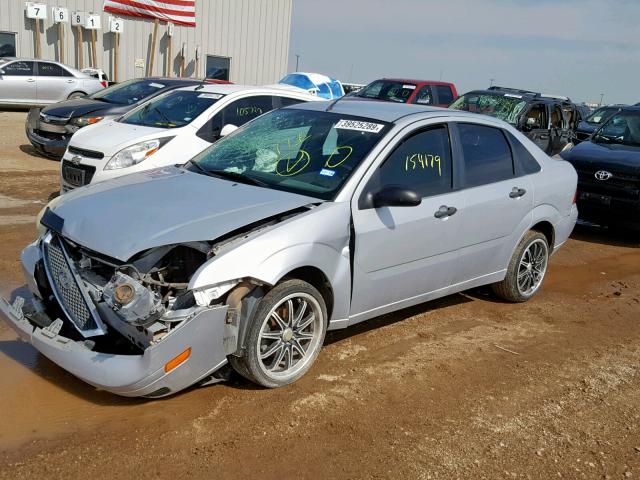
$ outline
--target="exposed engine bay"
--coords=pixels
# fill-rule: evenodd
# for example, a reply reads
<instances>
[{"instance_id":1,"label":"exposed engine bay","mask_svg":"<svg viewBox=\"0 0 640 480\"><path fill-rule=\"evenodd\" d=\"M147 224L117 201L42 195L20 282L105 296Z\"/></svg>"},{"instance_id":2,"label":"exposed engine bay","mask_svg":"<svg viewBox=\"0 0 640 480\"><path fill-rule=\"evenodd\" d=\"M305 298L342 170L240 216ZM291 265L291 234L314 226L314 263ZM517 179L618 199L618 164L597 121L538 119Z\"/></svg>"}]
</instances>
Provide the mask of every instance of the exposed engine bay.
<instances>
[{"instance_id":1,"label":"exposed engine bay","mask_svg":"<svg viewBox=\"0 0 640 480\"><path fill-rule=\"evenodd\" d=\"M197 290L189 290L189 282L194 273L209 260L249 237L306 209L303 208L261 221L229 234L213 242L202 241L163 246L141 252L124 263L86 249L51 231L41 239L42 259L36 279L48 314L41 318L68 318L71 322L63 322L64 335L81 340L90 349L105 353L138 354L159 342L197 314L217 304L229 303L229 328L233 330L233 341L229 345L229 353L235 352L238 327L237 312L243 297L261 283L251 279L238 279ZM39 318L36 312L30 317L37 323ZM240 293L229 295L234 288Z\"/></svg>"}]
</instances>

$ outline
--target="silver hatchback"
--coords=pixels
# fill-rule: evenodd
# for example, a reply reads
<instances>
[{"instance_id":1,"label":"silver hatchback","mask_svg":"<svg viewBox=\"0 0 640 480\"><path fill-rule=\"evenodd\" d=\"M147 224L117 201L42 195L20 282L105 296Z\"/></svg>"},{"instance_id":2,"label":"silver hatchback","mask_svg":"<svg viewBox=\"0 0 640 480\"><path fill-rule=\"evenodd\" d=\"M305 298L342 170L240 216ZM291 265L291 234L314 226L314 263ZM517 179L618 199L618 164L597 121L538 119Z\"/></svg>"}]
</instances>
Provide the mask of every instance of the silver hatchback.
<instances>
[{"instance_id":1,"label":"silver hatchback","mask_svg":"<svg viewBox=\"0 0 640 480\"><path fill-rule=\"evenodd\" d=\"M0 62L0 105L12 106L29 105L45 105L91 94L107 86L107 82L92 77L73 68L58 62L32 59L24 59L2 58Z\"/></svg>"},{"instance_id":2,"label":"silver hatchback","mask_svg":"<svg viewBox=\"0 0 640 480\"><path fill-rule=\"evenodd\" d=\"M388 312L489 283L498 296L512 302L526 302L540 289L552 254L566 241L576 223L576 172L568 162L551 159L512 126L495 119L459 111L377 102L336 101L300 104L262 115L193 158L188 164L141 172L75 190L51 202L40 219L41 238L25 249L21 258L34 299L27 303L18 296L12 304L0 299L0 307L17 333L50 359L88 383L121 395L157 397L169 395L190 385L221 380L228 362L242 376L268 388L290 384L311 368L328 330L344 328Z\"/></svg>"}]
</instances>

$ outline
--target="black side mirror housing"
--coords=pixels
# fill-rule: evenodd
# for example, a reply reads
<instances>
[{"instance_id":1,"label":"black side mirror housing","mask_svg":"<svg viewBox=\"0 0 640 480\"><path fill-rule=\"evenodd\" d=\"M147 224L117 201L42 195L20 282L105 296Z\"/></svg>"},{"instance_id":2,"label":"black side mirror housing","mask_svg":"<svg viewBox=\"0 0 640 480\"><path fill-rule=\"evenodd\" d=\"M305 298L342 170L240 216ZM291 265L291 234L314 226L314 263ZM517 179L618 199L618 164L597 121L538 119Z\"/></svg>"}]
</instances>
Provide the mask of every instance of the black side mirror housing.
<instances>
[{"instance_id":1,"label":"black side mirror housing","mask_svg":"<svg viewBox=\"0 0 640 480\"><path fill-rule=\"evenodd\" d=\"M391 185L385 187L381 190L369 196L369 208L392 207L409 207L421 205L421 197L414 191L405 187L399 186Z\"/></svg>"}]
</instances>

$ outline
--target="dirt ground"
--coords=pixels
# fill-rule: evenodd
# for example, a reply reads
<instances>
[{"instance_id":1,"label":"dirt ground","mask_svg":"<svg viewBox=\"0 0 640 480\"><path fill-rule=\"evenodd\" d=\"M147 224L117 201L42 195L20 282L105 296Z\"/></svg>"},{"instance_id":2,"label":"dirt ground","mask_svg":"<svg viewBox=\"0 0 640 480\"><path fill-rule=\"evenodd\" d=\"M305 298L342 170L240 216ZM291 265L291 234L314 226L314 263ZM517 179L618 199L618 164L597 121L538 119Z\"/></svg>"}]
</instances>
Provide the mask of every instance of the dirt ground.
<instances>
[{"instance_id":1,"label":"dirt ground","mask_svg":"<svg viewBox=\"0 0 640 480\"><path fill-rule=\"evenodd\" d=\"M237 377L224 384L190 390L163 400L123 399L87 386L37 353L30 345L20 342L4 322L0 322L0 479L45 478L202 478L497 479L617 479L640 478L640 237L593 227L579 226L568 243L553 257L544 286L532 301L518 305L500 303L485 288L469 291L369 321L348 330L331 333L313 369L294 386L273 390L259 389ZM35 156L24 135L25 112L0 112L0 293L6 295L23 284L18 253L35 236L34 217L57 187L59 163Z\"/></svg>"}]
</instances>

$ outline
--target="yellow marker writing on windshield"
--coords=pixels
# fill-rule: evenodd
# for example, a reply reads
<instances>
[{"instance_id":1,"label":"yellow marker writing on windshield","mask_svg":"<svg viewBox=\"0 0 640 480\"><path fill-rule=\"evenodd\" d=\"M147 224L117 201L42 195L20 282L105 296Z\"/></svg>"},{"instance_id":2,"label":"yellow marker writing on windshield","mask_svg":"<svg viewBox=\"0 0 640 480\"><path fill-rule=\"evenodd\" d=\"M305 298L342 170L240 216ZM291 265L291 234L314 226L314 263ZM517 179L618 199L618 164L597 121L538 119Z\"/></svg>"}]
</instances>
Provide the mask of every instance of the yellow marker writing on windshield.
<instances>
[{"instance_id":1,"label":"yellow marker writing on windshield","mask_svg":"<svg viewBox=\"0 0 640 480\"><path fill-rule=\"evenodd\" d=\"M327 160L325 164L325 168L334 168L340 165L346 161L351 155L353 151L353 148L349 146L336 146L333 151ZM341 150L345 153L343 157L332 163L332 160L335 155L340 154Z\"/></svg>"}]
</instances>

